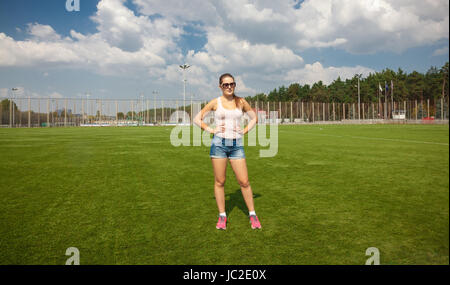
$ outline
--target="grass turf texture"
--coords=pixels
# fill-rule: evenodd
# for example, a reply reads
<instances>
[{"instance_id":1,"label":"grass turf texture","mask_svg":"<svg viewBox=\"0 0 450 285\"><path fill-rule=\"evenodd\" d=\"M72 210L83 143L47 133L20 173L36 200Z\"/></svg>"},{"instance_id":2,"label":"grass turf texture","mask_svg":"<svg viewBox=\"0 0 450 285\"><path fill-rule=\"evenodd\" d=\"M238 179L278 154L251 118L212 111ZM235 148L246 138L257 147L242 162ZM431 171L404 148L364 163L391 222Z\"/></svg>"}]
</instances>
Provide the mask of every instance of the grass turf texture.
<instances>
[{"instance_id":1,"label":"grass turf texture","mask_svg":"<svg viewBox=\"0 0 450 285\"><path fill-rule=\"evenodd\" d=\"M380 249L380 264L449 264L449 125L310 125L305 126L279 126L279 153L273 158L259 158L260 147L245 147L250 180L255 196L255 206L264 229L257 231L250 229L247 210L230 165L227 170L226 195L229 221L227 231L216 231L217 210L213 192L213 176L208 147L173 147L169 142L171 127L118 128L0 129L0 264L64 264L69 257L64 254L68 246L80 249L80 264L364 264L368 257L364 253L369 246Z\"/></svg>"}]
</instances>

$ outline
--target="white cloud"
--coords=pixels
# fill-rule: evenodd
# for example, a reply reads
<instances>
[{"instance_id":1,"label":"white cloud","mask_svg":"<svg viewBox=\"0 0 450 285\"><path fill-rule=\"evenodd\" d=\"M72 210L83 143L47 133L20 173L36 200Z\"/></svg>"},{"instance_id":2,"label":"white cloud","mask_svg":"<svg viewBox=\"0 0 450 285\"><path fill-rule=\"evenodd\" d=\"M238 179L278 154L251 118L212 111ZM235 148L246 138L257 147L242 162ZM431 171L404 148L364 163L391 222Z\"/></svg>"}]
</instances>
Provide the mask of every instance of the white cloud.
<instances>
[{"instance_id":1,"label":"white cloud","mask_svg":"<svg viewBox=\"0 0 450 285\"><path fill-rule=\"evenodd\" d=\"M156 53L160 53L168 49L175 49L174 39L180 36L181 32L179 28L175 27L166 19L156 19L152 21L146 16L137 16L131 10L124 6L125 0L104 0L99 2L97 14L91 17L94 22L98 24L97 28L102 38L111 45L126 51L138 51L143 48L147 48Z\"/></svg>"},{"instance_id":2,"label":"white cloud","mask_svg":"<svg viewBox=\"0 0 450 285\"><path fill-rule=\"evenodd\" d=\"M215 28L220 28L241 40L247 40L251 44L275 44L279 47L285 47L294 51L315 48L335 47L352 53L369 54L381 51L401 52L409 48L435 43L441 39L448 38L449 28L449 0L377 0L365 1L343 0L327 0L317 1L307 0L303 2L300 9L293 9L297 1L288 0L280 1L254 0L200 1L175 1L181 5L176 5L174 1L133 0L140 8L140 12L148 15L159 14L179 23L197 21L204 24L204 30Z\"/></svg>"},{"instance_id":3,"label":"white cloud","mask_svg":"<svg viewBox=\"0 0 450 285\"><path fill-rule=\"evenodd\" d=\"M296 57L295 64L301 59L297 49L334 47L357 53L371 53L384 50L400 52L408 48L432 43L444 38L448 38L448 0L406 1L374 0L370 1L334 0L313 1L307 0L303 2L300 9L293 9L294 1L287 1L246 0L211 1L195 0L191 1L133 0L140 14L136 15L124 5L125 0L103 0L98 3L98 10L91 18L97 25L98 34L84 35L73 30L70 33L71 37L63 39L51 26L36 23L28 25L27 33L31 36L28 40L16 42L2 33L1 50L9 53L0 57L0 65L27 65L45 62L77 63L103 71L108 70L108 64L131 65L136 64L147 68L182 60L181 48L175 43L184 32L183 26L195 22L198 28L207 32L208 42L205 47L206 51L197 51L193 56L195 61L207 66L214 71L228 64L239 62L242 66L255 67L268 64L263 58L270 54L275 66L285 68L290 59Z\"/></svg>"},{"instance_id":4,"label":"white cloud","mask_svg":"<svg viewBox=\"0 0 450 285\"><path fill-rule=\"evenodd\" d=\"M32 38L36 40L49 41L57 41L61 40L61 36L57 34L53 28L51 26L47 25L42 25L38 23L32 24L31 23L26 26L28 26L27 30L28 34L32 36Z\"/></svg>"},{"instance_id":5,"label":"white cloud","mask_svg":"<svg viewBox=\"0 0 450 285\"><path fill-rule=\"evenodd\" d=\"M450 47L446 46L435 50L432 55L433 56L439 56L444 55L449 53L449 48Z\"/></svg>"},{"instance_id":6,"label":"white cloud","mask_svg":"<svg viewBox=\"0 0 450 285\"><path fill-rule=\"evenodd\" d=\"M68 63L78 61L81 59L72 48L65 43L60 41L36 41L32 40L22 41L17 41L1 32L0 35L0 66L30 66L45 62L48 63Z\"/></svg>"},{"instance_id":7,"label":"white cloud","mask_svg":"<svg viewBox=\"0 0 450 285\"><path fill-rule=\"evenodd\" d=\"M70 68L79 68L92 70L101 74L140 74L145 70L158 66L162 66L173 58L182 58L174 40L180 35L180 30L164 19L156 19L152 21L149 17L134 15L132 11L124 6L125 0L101 0L98 5L98 12L90 18L97 24L98 33L86 35L71 30L70 37L63 38L50 26L37 23L29 24L27 31L29 38L22 41L17 41L3 33L0 33L0 66L34 66L42 64L52 64Z\"/></svg>"},{"instance_id":8,"label":"white cloud","mask_svg":"<svg viewBox=\"0 0 450 285\"><path fill-rule=\"evenodd\" d=\"M182 74L178 65L186 61L192 65L187 74L189 83L201 97L215 97L218 76L226 71L235 74L241 92L249 95L261 86L257 80L266 80L275 83L291 81L310 84L321 79L326 85L338 77L344 78L352 77L356 73L368 74L372 69L360 66L324 67L318 62L305 65L302 55L305 49L317 48L324 49L329 48L340 49L352 53L368 54L383 51L401 52L409 48L437 43L443 39L448 39L449 25L448 0L372 0L368 1L338 0L304 1L298 10L293 8L297 1L289 0L280 1L262 0L196 0L186 1L164 0L132 0L137 7L137 14L126 7L125 0L101 0L98 4L96 13L90 17L98 30L92 34L83 34L71 29L69 37L60 36L51 26L31 22L26 29L27 38L20 41L0 32L0 66L21 66L30 67L50 65L54 67L89 70L104 75L117 75L149 79L168 85L182 84ZM188 26L206 35L206 43L202 49L189 51L183 56L179 38L188 33L183 29ZM435 50L434 55L448 54L448 47Z\"/></svg>"},{"instance_id":9,"label":"white cloud","mask_svg":"<svg viewBox=\"0 0 450 285\"><path fill-rule=\"evenodd\" d=\"M0 98L9 98L10 94L9 96L9 92L8 88L0 88Z\"/></svg>"},{"instance_id":10,"label":"white cloud","mask_svg":"<svg viewBox=\"0 0 450 285\"><path fill-rule=\"evenodd\" d=\"M303 2L300 9L294 9L295 1L289 0L279 1L257 0L229 0L191 1L133 0L140 8L140 12L147 15L159 14L180 24L192 21L203 22L205 30L213 27L222 29L242 39L248 40L252 44L268 44L275 43L279 46L283 46L292 50L314 48L335 47L354 53L364 53L368 54L380 51L390 51L401 52L409 48L434 43L443 38L448 38L449 26L449 0L377 0L365 1L343 0L325 0L317 1L307 0Z\"/></svg>"},{"instance_id":11,"label":"white cloud","mask_svg":"<svg viewBox=\"0 0 450 285\"><path fill-rule=\"evenodd\" d=\"M340 76L344 80L352 77L356 74L362 74L364 78L366 75L367 77L370 73L374 73L375 71L369 68L364 67L360 66L352 67L328 67L324 68L320 62L316 62L312 64L306 64L304 68L291 70L285 75L285 79L293 82L297 82L301 84L312 84L316 82L321 81L327 85L331 83Z\"/></svg>"},{"instance_id":12,"label":"white cloud","mask_svg":"<svg viewBox=\"0 0 450 285\"><path fill-rule=\"evenodd\" d=\"M221 16L224 12L216 9L216 1L194 0L187 1L171 0L133 0L133 3L138 7L138 11L142 14L151 16L160 15L168 19L173 23L177 25L181 25L187 22L200 21L208 26L218 25L221 26Z\"/></svg>"},{"instance_id":13,"label":"white cloud","mask_svg":"<svg viewBox=\"0 0 450 285\"><path fill-rule=\"evenodd\" d=\"M298 19L295 24L296 31L302 39L298 42L300 47L307 48L318 46L322 43L332 43L337 39L345 39L345 42L336 42L339 47L354 53L371 53L379 51L390 51L401 52L409 48L434 43L443 38L448 38L449 17L448 12L449 4L447 0L437 1L429 1L432 5L423 5L421 1L390 1L386 0L358 1L347 0L337 1L330 0L318 1L305 0L300 9L296 12ZM436 7L441 7L446 13L436 12ZM413 8L418 5L423 8L421 10Z\"/></svg>"},{"instance_id":14,"label":"white cloud","mask_svg":"<svg viewBox=\"0 0 450 285\"><path fill-rule=\"evenodd\" d=\"M253 44L246 40L239 39L233 34L227 32L219 28L210 28L207 32L208 43L205 46L205 52L201 51L197 53L190 52L186 58L192 62L204 66L210 70L215 72L232 68L245 70L246 69L253 69L257 68L261 71L272 71L298 66L303 64L303 59L288 48L280 48L275 44Z\"/></svg>"},{"instance_id":15,"label":"white cloud","mask_svg":"<svg viewBox=\"0 0 450 285\"><path fill-rule=\"evenodd\" d=\"M257 7L257 3L250 3L253 1L231 0L222 1L221 10L226 11L225 16L229 19L233 21L248 22L268 23L277 22L288 22L289 20L282 13L278 13L274 11L271 7Z\"/></svg>"},{"instance_id":16,"label":"white cloud","mask_svg":"<svg viewBox=\"0 0 450 285\"><path fill-rule=\"evenodd\" d=\"M244 82L243 77L238 75L239 76L235 76L235 78L237 89L236 93L239 95L244 94L242 95L248 96L252 96L257 93L257 90L254 89L247 86L246 85Z\"/></svg>"},{"instance_id":17,"label":"white cloud","mask_svg":"<svg viewBox=\"0 0 450 285\"><path fill-rule=\"evenodd\" d=\"M57 92L51 92L53 93L49 94L49 98L58 99L63 98L65 97L61 94Z\"/></svg>"}]
</instances>

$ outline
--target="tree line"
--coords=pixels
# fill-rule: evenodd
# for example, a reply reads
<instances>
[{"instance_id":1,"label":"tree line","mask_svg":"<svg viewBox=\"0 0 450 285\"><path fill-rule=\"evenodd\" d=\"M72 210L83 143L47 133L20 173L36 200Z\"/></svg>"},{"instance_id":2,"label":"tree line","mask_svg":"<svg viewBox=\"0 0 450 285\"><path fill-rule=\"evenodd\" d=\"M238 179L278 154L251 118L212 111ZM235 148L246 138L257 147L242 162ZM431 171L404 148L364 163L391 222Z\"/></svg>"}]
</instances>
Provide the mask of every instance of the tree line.
<instances>
[{"instance_id":1,"label":"tree line","mask_svg":"<svg viewBox=\"0 0 450 285\"><path fill-rule=\"evenodd\" d=\"M390 69L386 69L380 72L370 73L367 77L363 78L361 74L356 74L350 79L343 80L339 77L330 84L326 85L321 81L315 83L311 86L307 84L292 83L288 87L284 86L276 88L267 94L263 93L259 93L254 96L245 97L246 100L251 102L260 101L264 102L271 101L280 101L284 102L295 101L324 102L323 103L335 102L346 103L358 102L358 78L360 82L360 98L361 102L378 102L378 100L384 101L385 95L391 100L391 94L393 94L393 100L399 102L404 101L421 100L425 100L429 99L433 102L442 96L447 97L449 93L449 61L439 69L433 66L424 74L414 71L408 74L400 68L396 72ZM392 80L393 91L391 87Z\"/></svg>"}]
</instances>

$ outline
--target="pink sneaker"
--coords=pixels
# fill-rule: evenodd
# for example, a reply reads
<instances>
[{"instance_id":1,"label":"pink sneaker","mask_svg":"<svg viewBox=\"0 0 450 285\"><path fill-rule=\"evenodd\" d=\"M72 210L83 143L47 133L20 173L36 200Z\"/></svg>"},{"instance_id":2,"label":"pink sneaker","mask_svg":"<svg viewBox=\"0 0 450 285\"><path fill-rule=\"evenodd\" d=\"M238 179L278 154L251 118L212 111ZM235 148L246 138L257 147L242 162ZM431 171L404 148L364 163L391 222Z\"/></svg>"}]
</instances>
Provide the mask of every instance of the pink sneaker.
<instances>
[{"instance_id":1,"label":"pink sneaker","mask_svg":"<svg viewBox=\"0 0 450 285\"><path fill-rule=\"evenodd\" d=\"M261 229L261 225L257 216L256 215L252 215L249 217L250 219L252 229Z\"/></svg>"},{"instance_id":2,"label":"pink sneaker","mask_svg":"<svg viewBox=\"0 0 450 285\"><path fill-rule=\"evenodd\" d=\"M226 230L226 227L227 217L221 216L219 216L218 221L216 227L216 229L225 230Z\"/></svg>"}]
</instances>

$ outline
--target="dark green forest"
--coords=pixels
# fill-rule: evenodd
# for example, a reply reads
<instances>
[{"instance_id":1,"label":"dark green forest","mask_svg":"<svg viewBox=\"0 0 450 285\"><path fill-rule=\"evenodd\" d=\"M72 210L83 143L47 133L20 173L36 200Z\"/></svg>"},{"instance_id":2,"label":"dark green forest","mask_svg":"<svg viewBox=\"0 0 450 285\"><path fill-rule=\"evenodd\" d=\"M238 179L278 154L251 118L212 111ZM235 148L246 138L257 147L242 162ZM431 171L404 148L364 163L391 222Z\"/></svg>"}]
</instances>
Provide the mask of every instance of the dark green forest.
<instances>
[{"instance_id":1,"label":"dark green forest","mask_svg":"<svg viewBox=\"0 0 450 285\"><path fill-rule=\"evenodd\" d=\"M449 62L440 68L435 67L431 67L425 74L414 71L408 74L399 68L396 72L390 69L386 69L380 72L372 73L365 78L360 74L355 74L353 78L344 80L339 77L330 84L326 85L321 81L315 83L311 86L307 84L292 83L288 87L282 86L275 89L267 94L262 93L244 98L250 102L260 101L264 102L271 101L280 101L284 102L295 101L320 102L327 103L333 102L342 103L347 103L358 102L358 78L360 82L360 100L367 103L372 102L384 101L385 96L389 96L389 101L392 93L394 101L429 100L433 102L438 98L447 97L449 93Z\"/></svg>"}]
</instances>

